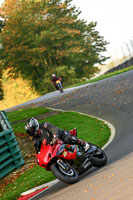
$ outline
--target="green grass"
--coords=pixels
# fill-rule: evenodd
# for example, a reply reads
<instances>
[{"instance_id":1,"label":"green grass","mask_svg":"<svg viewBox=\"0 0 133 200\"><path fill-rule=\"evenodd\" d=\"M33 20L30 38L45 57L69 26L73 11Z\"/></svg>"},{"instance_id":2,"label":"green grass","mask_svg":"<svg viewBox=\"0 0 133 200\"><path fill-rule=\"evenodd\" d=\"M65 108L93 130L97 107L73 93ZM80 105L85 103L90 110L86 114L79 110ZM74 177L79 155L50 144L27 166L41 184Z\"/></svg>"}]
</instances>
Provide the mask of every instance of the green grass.
<instances>
[{"instance_id":1,"label":"green grass","mask_svg":"<svg viewBox=\"0 0 133 200\"><path fill-rule=\"evenodd\" d=\"M132 70L133 70L133 66L132 66L119 70L117 70L113 72L103 75L100 76L96 78L86 81L80 83L74 84L68 87L69 88L78 86L83 85L89 83L91 83L99 81L113 76L118 75L125 72Z\"/></svg>"},{"instance_id":2,"label":"green grass","mask_svg":"<svg viewBox=\"0 0 133 200\"><path fill-rule=\"evenodd\" d=\"M43 120L39 120L40 123L44 121L48 121L55 125L56 126L62 128L60 129L70 130L76 127L78 131L78 137L86 141L89 141L96 144L101 147L107 142L109 135L108 136L106 132L109 132L109 128L103 122L91 117L77 113L73 112L65 112L58 114L55 116L48 117ZM24 135L26 134L25 131L24 126L25 128L25 124L24 122L22 123L12 124L12 129L13 127L14 132L19 133L24 133Z\"/></svg>"},{"instance_id":3,"label":"green grass","mask_svg":"<svg viewBox=\"0 0 133 200\"><path fill-rule=\"evenodd\" d=\"M16 111L8 112L7 115L9 121L12 122L13 122L26 119L31 117L34 116L34 117L40 115L51 111L51 110L46 108L40 107L38 108L32 108L24 109L20 109Z\"/></svg>"},{"instance_id":4,"label":"green grass","mask_svg":"<svg viewBox=\"0 0 133 200\"><path fill-rule=\"evenodd\" d=\"M54 175L50 172L47 172L45 169L40 167L39 165L35 165L32 169L28 170L22 174L12 183L7 185L6 190L0 198L0 200L14 200L18 198L22 192L26 191L36 186L46 183L55 179Z\"/></svg>"},{"instance_id":5,"label":"green grass","mask_svg":"<svg viewBox=\"0 0 133 200\"><path fill-rule=\"evenodd\" d=\"M59 127L63 129L70 130L76 127L78 132L78 137L86 141L92 142L101 147L107 142L110 135L110 132L108 126L103 123L103 122L91 117L74 112L65 112L54 116L53 116L46 118L46 120Z\"/></svg>"},{"instance_id":6,"label":"green grass","mask_svg":"<svg viewBox=\"0 0 133 200\"><path fill-rule=\"evenodd\" d=\"M110 130L108 126L103 123L103 122L91 117L74 112L62 112L59 114L55 115L45 118L45 122L46 121L48 121L62 129L70 130L76 127L78 131L78 137L86 141L92 142L100 147L102 147L108 140L110 136ZM48 172L44 169L37 165L36 165L31 169L30 169L19 176L14 182L10 184L5 188L5 192L3 194L0 198L2 200L14 200L18 198L21 193L30 189L34 187L56 179L51 172ZM44 108L38 108L34 109L32 108L30 109L26 109L15 111L8 113L7 114L9 120L13 122L13 121L24 119L28 117L35 116L42 114L48 110ZM21 123L17 124L12 125L14 132L21 133L25 133L24 127L26 123ZM43 122L44 120L39 120L39 122Z\"/></svg>"}]
</instances>

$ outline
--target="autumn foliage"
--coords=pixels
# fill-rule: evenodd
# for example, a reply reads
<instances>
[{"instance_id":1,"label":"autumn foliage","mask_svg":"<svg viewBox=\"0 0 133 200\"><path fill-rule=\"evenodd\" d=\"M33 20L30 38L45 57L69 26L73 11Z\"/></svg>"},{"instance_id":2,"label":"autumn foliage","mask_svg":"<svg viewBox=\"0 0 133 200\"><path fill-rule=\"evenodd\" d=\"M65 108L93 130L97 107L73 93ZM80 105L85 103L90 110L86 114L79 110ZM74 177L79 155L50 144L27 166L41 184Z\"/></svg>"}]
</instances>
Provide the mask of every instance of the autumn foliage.
<instances>
[{"instance_id":1,"label":"autumn foliage","mask_svg":"<svg viewBox=\"0 0 133 200\"><path fill-rule=\"evenodd\" d=\"M58 68L64 67L65 71L61 75L63 76L64 84L68 84L72 80L85 76L89 77L97 70L93 66L97 63L102 63L106 58L100 54L106 50L106 46L107 42L99 34L95 29L97 23L93 22L87 24L87 22L79 19L80 12L76 7L71 5L72 0L5 0L0 12L2 17L5 19L5 25L1 32L1 37L2 47L0 51L1 58L4 62L3 68L8 70L16 76L21 75L22 78L28 80L35 89L41 94L43 94L54 89L50 85L50 79L51 73L61 74L57 69ZM74 76L76 77L71 78L71 74L65 76L70 70L74 71Z\"/></svg>"},{"instance_id":2,"label":"autumn foliage","mask_svg":"<svg viewBox=\"0 0 133 200\"><path fill-rule=\"evenodd\" d=\"M4 110L9 108L31 100L36 98L40 96L39 95L35 90L34 88L31 89L29 81L21 79L23 78L21 77L15 78L15 79L12 77L8 77L8 70L7 70L3 73L2 82L2 86L4 90L4 99L0 101L0 110Z\"/></svg>"}]
</instances>

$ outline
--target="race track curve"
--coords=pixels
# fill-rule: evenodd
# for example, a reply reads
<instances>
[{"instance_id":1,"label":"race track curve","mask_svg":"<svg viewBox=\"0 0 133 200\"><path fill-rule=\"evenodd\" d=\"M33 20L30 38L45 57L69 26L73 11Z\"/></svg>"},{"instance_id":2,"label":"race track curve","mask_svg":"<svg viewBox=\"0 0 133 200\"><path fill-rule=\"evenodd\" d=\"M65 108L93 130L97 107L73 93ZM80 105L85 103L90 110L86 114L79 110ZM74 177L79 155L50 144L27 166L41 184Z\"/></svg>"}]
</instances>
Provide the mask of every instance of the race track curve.
<instances>
[{"instance_id":1,"label":"race track curve","mask_svg":"<svg viewBox=\"0 0 133 200\"><path fill-rule=\"evenodd\" d=\"M72 92L62 96L58 95L57 97L41 102L41 105L47 107L65 110L77 111L86 114L95 116L108 121L113 124L116 130L116 134L115 138L111 144L106 148L106 152L109 158L108 163L109 164L121 158L126 155L127 155L133 151L133 144L132 146L133 138L133 70L125 73L94 83L80 89L73 91Z\"/></svg>"},{"instance_id":2,"label":"race track curve","mask_svg":"<svg viewBox=\"0 0 133 200\"><path fill-rule=\"evenodd\" d=\"M109 166L113 163L121 159L129 154L133 152L133 92L133 71L130 71L92 84L89 84L78 89L69 91L69 92L65 91L64 94L60 94L56 90L56 96L51 98L43 99L45 100L40 101L39 105L46 107L72 111L76 111L90 115L92 115L108 121L114 126L116 131L114 140L112 142L105 150L107 154L108 158L108 162L107 166ZM63 183L60 182L54 186L50 189L45 192L40 194L37 198L32 199L41 199L50 200L52 194L52 199L61 199L63 193L66 193L66 198L63 200L69 200L67 197L67 193L71 190L75 188L75 183L72 187ZM82 177L81 180L84 185L84 180L91 177L95 178L95 174L97 174L99 170L93 170L92 168L91 173L89 172ZM78 188L80 182L76 184ZM104 170L104 168L101 169Z\"/></svg>"}]
</instances>

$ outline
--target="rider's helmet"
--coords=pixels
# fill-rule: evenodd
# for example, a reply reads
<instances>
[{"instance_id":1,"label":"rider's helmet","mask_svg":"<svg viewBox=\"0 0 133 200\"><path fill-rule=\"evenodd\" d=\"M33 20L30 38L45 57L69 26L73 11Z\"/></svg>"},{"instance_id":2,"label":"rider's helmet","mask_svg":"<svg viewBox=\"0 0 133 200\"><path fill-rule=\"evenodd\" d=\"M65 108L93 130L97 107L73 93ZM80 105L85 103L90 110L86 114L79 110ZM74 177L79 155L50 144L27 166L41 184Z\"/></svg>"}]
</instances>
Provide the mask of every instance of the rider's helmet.
<instances>
[{"instance_id":1,"label":"rider's helmet","mask_svg":"<svg viewBox=\"0 0 133 200\"><path fill-rule=\"evenodd\" d=\"M52 74L52 78L55 78L57 76L54 74Z\"/></svg>"},{"instance_id":2,"label":"rider's helmet","mask_svg":"<svg viewBox=\"0 0 133 200\"><path fill-rule=\"evenodd\" d=\"M38 134L39 127L39 123L36 119L32 117L33 118L28 119L28 120L25 126L26 131L29 135L33 136L37 136Z\"/></svg>"}]
</instances>

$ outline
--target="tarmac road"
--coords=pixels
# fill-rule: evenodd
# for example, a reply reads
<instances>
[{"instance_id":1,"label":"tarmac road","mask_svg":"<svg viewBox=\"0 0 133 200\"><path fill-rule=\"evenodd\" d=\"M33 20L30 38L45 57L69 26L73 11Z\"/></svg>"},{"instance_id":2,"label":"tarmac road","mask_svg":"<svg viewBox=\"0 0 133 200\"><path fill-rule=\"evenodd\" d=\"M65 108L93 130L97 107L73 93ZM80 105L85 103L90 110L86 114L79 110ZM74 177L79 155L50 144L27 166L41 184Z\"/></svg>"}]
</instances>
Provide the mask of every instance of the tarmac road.
<instances>
[{"instance_id":1,"label":"tarmac road","mask_svg":"<svg viewBox=\"0 0 133 200\"><path fill-rule=\"evenodd\" d=\"M54 108L58 109L76 111L90 115L92 115L108 121L114 126L116 130L114 139L110 145L105 149L108 157L108 162L107 166L99 170L93 169L84 175L81 179L81 181L71 186L65 184L60 182L34 199L46 199L44 200L56 199L60 200L61 199L67 200L71 199L76 200L80 199L97 200L129 200L133 200L133 177L128 184L127 182L128 188L125 187L128 192L128 196L123 196L127 194L126 191L123 195L124 187L120 183L124 185L126 182L118 181L118 179L124 180L121 178L128 176L127 179L128 181L133 175L131 168L133 165L132 153L133 151L133 71L130 71L92 84L87 85L75 90L67 91L60 95L40 101L39 105L46 107ZM99 188L101 183L101 189L99 193L96 193L96 188L92 192L90 183L94 185L98 180ZM113 177L111 180L114 182L109 181L102 187L104 179L99 179L101 173L101 177L108 176ZM123 168L123 172L127 171L127 173L123 174L119 174L119 170ZM100 197L100 192L104 193ZM105 175L107 171L108 175ZM116 173L118 175L112 175ZM82 188L82 191L79 189ZM127 190L130 188L130 191ZM127 170L130 169L129 172ZM120 197L119 192L121 195Z\"/></svg>"},{"instance_id":2,"label":"tarmac road","mask_svg":"<svg viewBox=\"0 0 133 200\"><path fill-rule=\"evenodd\" d=\"M109 158L108 163L109 164L120 159L121 158L127 155L133 151L133 71L131 71L94 83L71 92L71 93L66 94L41 102L41 105L47 107L65 110L77 111L86 114L95 116L108 121L113 124L116 130L116 134L115 138L111 144L106 148L106 152Z\"/></svg>"}]
</instances>

